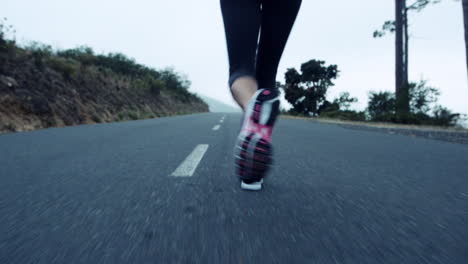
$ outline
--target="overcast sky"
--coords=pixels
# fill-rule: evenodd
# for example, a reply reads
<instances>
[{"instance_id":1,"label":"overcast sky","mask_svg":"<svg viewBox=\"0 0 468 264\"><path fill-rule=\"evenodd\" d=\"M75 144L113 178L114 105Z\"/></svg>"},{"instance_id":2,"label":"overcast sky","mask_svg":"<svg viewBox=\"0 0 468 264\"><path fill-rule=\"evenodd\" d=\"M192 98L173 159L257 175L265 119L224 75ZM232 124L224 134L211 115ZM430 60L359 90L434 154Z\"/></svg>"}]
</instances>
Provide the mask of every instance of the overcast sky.
<instances>
[{"instance_id":1,"label":"overcast sky","mask_svg":"<svg viewBox=\"0 0 468 264\"><path fill-rule=\"evenodd\" d=\"M222 18L218 0L195 1L183 0L144 0L124 1L120 0L78 1L56 0L3 0L0 16L8 18L8 22L16 28L18 42L38 41L63 49L84 45L88 45L98 52L121 52L143 64L157 69L173 66L175 70L186 74L192 82L191 91L215 98L230 104L234 104L227 89L228 65ZM332 99L341 92L348 91L360 100L357 108L362 109L366 106L368 92L372 90L394 90L394 36L388 36L381 39L372 39L372 33L385 21L394 17L394 0L361 0L357 1L341 0L305 0L281 62L277 80L283 82L286 69L290 67L299 68L302 63L312 59L320 59L332 64L337 64L341 72L335 86L330 90L328 98ZM411 29L410 52L410 80L417 81L423 78L428 80L429 85L439 88L442 93L440 103L457 112L468 113L468 93L461 3L451 0L445 0L440 4L430 7L420 13L412 14L410 18Z\"/></svg>"}]
</instances>

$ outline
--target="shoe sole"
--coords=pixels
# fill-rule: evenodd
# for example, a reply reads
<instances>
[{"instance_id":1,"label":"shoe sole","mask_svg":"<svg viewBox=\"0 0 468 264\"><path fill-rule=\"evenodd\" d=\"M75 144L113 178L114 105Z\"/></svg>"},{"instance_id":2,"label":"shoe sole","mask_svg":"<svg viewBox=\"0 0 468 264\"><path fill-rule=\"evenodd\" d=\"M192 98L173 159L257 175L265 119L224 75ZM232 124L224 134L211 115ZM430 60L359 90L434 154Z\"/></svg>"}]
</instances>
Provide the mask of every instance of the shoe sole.
<instances>
[{"instance_id":1,"label":"shoe sole","mask_svg":"<svg viewBox=\"0 0 468 264\"><path fill-rule=\"evenodd\" d=\"M270 168L272 161L272 148L270 143L264 140L258 138L255 134L251 133L250 135L239 141L236 147L235 162L237 173L241 179L248 180L258 181L263 178Z\"/></svg>"},{"instance_id":2,"label":"shoe sole","mask_svg":"<svg viewBox=\"0 0 468 264\"><path fill-rule=\"evenodd\" d=\"M276 114L274 114L274 106L275 102L279 103L279 97L274 97L266 101L260 102L256 100L260 94L266 92L263 90L259 90L255 95L253 100L249 103L248 110L245 115L245 119L243 122L243 127L260 127L260 129L256 129L246 134L241 131L236 144L235 155L235 162L238 176L242 179L258 181L264 177L273 163L272 155L271 134L271 127L266 127L267 124L273 124L271 114L275 115L274 119L276 119ZM265 136L264 129L267 129L270 136Z\"/></svg>"},{"instance_id":3,"label":"shoe sole","mask_svg":"<svg viewBox=\"0 0 468 264\"><path fill-rule=\"evenodd\" d=\"M243 190L254 191L258 191L262 189L263 182L263 178L260 182L261 183L248 184L243 181L241 181L241 187Z\"/></svg>"}]
</instances>

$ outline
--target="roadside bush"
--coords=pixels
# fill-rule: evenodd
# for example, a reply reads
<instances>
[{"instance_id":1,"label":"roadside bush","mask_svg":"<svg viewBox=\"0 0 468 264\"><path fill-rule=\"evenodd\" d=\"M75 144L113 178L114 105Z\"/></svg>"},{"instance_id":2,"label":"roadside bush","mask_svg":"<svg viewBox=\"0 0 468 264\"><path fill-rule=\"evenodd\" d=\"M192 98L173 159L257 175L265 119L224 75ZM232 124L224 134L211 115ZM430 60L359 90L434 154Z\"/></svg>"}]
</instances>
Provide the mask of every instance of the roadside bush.
<instances>
[{"instance_id":1,"label":"roadside bush","mask_svg":"<svg viewBox=\"0 0 468 264\"><path fill-rule=\"evenodd\" d=\"M44 68L44 60L50 58L54 54L52 46L33 41L33 42L28 43L27 45L23 47L25 50L29 51L33 59L36 66L39 70L43 70Z\"/></svg>"},{"instance_id":2,"label":"roadside bush","mask_svg":"<svg viewBox=\"0 0 468 264\"><path fill-rule=\"evenodd\" d=\"M319 117L338 119L342 120L357 121L366 121L366 117L365 112L359 112L347 110L343 111L340 110L336 111L330 111L322 112Z\"/></svg>"},{"instance_id":3,"label":"roadside bush","mask_svg":"<svg viewBox=\"0 0 468 264\"><path fill-rule=\"evenodd\" d=\"M367 110L371 120L373 121L390 122L395 122L395 97L393 93L387 91L383 92L377 92L371 91L369 94L369 98Z\"/></svg>"},{"instance_id":4,"label":"roadside bush","mask_svg":"<svg viewBox=\"0 0 468 264\"><path fill-rule=\"evenodd\" d=\"M355 104L358 100L357 98L353 97L351 97L349 92L342 92L339 97L334 100L333 103L337 105L341 111L342 110L349 111L349 109L354 102Z\"/></svg>"},{"instance_id":5,"label":"roadside bush","mask_svg":"<svg viewBox=\"0 0 468 264\"><path fill-rule=\"evenodd\" d=\"M333 102L331 102L327 100L319 107L318 112L319 115L323 115L326 112L336 112L340 111L340 106L336 101L336 100Z\"/></svg>"},{"instance_id":6,"label":"roadside bush","mask_svg":"<svg viewBox=\"0 0 468 264\"><path fill-rule=\"evenodd\" d=\"M159 95L161 91L162 90L163 90L165 86L165 82L162 80L157 79L150 77L148 79L148 83L150 90L151 93L155 95Z\"/></svg>"},{"instance_id":7,"label":"roadside bush","mask_svg":"<svg viewBox=\"0 0 468 264\"><path fill-rule=\"evenodd\" d=\"M177 73L172 69L168 68L160 72L160 74L159 79L163 80L165 82L167 90L180 91L184 91L188 90L191 84L191 82L185 77L187 76L182 76L181 74Z\"/></svg>"},{"instance_id":8,"label":"roadside bush","mask_svg":"<svg viewBox=\"0 0 468 264\"><path fill-rule=\"evenodd\" d=\"M358 112L350 110L351 104L356 103L358 99L350 96L349 92L342 92L339 97L336 98L331 102L327 100L319 107L318 112L320 117L330 118L343 120L360 121L365 121L366 117L365 112Z\"/></svg>"},{"instance_id":9,"label":"roadside bush","mask_svg":"<svg viewBox=\"0 0 468 264\"><path fill-rule=\"evenodd\" d=\"M8 25L7 22L7 18L2 18L4 19L0 19L0 52L9 52L15 48L16 41L15 40L15 35L16 31L13 27L12 25Z\"/></svg>"},{"instance_id":10,"label":"roadside bush","mask_svg":"<svg viewBox=\"0 0 468 264\"><path fill-rule=\"evenodd\" d=\"M13 123L7 123L3 125L3 128L7 130L7 131L16 132L16 128L17 129L15 124Z\"/></svg>"},{"instance_id":11,"label":"roadside bush","mask_svg":"<svg viewBox=\"0 0 468 264\"><path fill-rule=\"evenodd\" d=\"M410 83L409 86L410 112L396 114L395 109L395 97L394 93L388 92L371 92L369 95L369 101L367 110L369 114L371 121L375 121L390 122L406 124L426 125L445 126L454 126L460 120L461 116L460 114L451 112L450 110L442 106L435 106L436 103L440 94L439 90L433 87L428 86L426 81L423 80L418 83Z\"/></svg>"},{"instance_id":12,"label":"roadside bush","mask_svg":"<svg viewBox=\"0 0 468 264\"><path fill-rule=\"evenodd\" d=\"M440 96L440 91L436 88L427 85L427 80L422 80L418 83L410 83L408 87L410 100L410 113L428 113L432 109L434 104L438 101L438 96Z\"/></svg>"},{"instance_id":13,"label":"roadside bush","mask_svg":"<svg viewBox=\"0 0 468 264\"><path fill-rule=\"evenodd\" d=\"M139 119L139 115L137 111L128 111L128 113L127 113L129 118L132 120L137 120Z\"/></svg>"},{"instance_id":14,"label":"roadside bush","mask_svg":"<svg viewBox=\"0 0 468 264\"><path fill-rule=\"evenodd\" d=\"M403 124L428 125L431 123L431 117L428 115L424 113L405 113L407 114L399 113L401 114L396 114L390 118L391 122Z\"/></svg>"},{"instance_id":15,"label":"roadside bush","mask_svg":"<svg viewBox=\"0 0 468 264\"><path fill-rule=\"evenodd\" d=\"M24 48L25 49L33 53L31 54L36 57L45 58L51 57L54 53L52 46L40 43L41 42L32 41L25 45Z\"/></svg>"},{"instance_id":16,"label":"roadside bush","mask_svg":"<svg viewBox=\"0 0 468 264\"><path fill-rule=\"evenodd\" d=\"M288 114L293 116L302 117L310 117L310 115L307 115L303 113L298 112L293 108L292 108L287 111L285 111L285 114Z\"/></svg>"},{"instance_id":17,"label":"roadside bush","mask_svg":"<svg viewBox=\"0 0 468 264\"><path fill-rule=\"evenodd\" d=\"M163 80L155 79L154 77L150 76L146 76L146 77L133 80L133 87L143 91L148 92L152 94L157 96L160 94L161 90L165 88L165 83Z\"/></svg>"},{"instance_id":18,"label":"roadside bush","mask_svg":"<svg viewBox=\"0 0 468 264\"><path fill-rule=\"evenodd\" d=\"M57 56L69 59L73 59L80 62L83 66L88 66L97 64L96 63L96 57L94 53L93 49L87 46L80 46L78 47L73 49L69 49L61 51L57 51Z\"/></svg>"},{"instance_id":19,"label":"roadside bush","mask_svg":"<svg viewBox=\"0 0 468 264\"><path fill-rule=\"evenodd\" d=\"M62 58L58 57L52 57L47 60L47 65L48 65L53 69L62 74L65 78L69 80L72 79L79 70L80 66L79 62L72 60Z\"/></svg>"},{"instance_id":20,"label":"roadside bush","mask_svg":"<svg viewBox=\"0 0 468 264\"><path fill-rule=\"evenodd\" d=\"M145 74L143 72L145 67L136 63L134 59L131 59L121 53L110 53L107 55L99 55L95 57L95 65L103 67L109 68L116 73L126 75L133 77L140 77Z\"/></svg>"},{"instance_id":21,"label":"roadside bush","mask_svg":"<svg viewBox=\"0 0 468 264\"><path fill-rule=\"evenodd\" d=\"M91 116L91 120L92 120L96 123L102 123L103 121L101 117L99 117L97 113L93 113Z\"/></svg>"},{"instance_id":22,"label":"roadside bush","mask_svg":"<svg viewBox=\"0 0 468 264\"><path fill-rule=\"evenodd\" d=\"M188 90L191 84L187 77L174 71L172 68L167 68L161 71L156 70L137 63L132 59L120 53L110 53L106 55L96 55L92 48L85 46L81 46L76 48L56 52L57 56L66 61L77 61L81 66L95 67L107 76L114 74L124 76L129 78L135 88L150 92L155 95L160 95L162 90L166 90L184 102L188 101L192 98ZM35 43L28 48L44 56L52 52L51 48ZM62 72L68 72L73 71L71 67L65 67L62 60L58 60L53 63L56 68L62 69Z\"/></svg>"},{"instance_id":23,"label":"roadside bush","mask_svg":"<svg viewBox=\"0 0 468 264\"><path fill-rule=\"evenodd\" d=\"M116 117L118 117L116 119L117 121L121 121L125 119L125 115L124 112L119 112Z\"/></svg>"},{"instance_id":24,"label":"roadside bush","mask_svg":"<svg viewBox=\"0 0 468 264\"><path fill-rule=\"evenodd\" d=\"M456 124L461 117L461 115L457 113L454 113L448 109L444 107L439 105L434 108L433 113L434 117L432 119L433 125L444 126L452 126L456 125Z\"/></svg>"}]
</instances>

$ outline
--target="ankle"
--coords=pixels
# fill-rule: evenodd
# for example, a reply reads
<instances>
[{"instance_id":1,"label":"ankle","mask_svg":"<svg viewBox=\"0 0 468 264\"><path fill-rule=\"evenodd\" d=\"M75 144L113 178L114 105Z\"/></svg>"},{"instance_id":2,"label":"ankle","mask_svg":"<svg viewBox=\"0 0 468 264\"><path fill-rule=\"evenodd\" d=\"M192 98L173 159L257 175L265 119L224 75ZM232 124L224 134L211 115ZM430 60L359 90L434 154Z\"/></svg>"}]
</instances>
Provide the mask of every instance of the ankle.
<instances>
[{"instance_id":1,"label":"ankle","mask_svg":"<svg viewBox=\"0 0 468 264\"><path fill-rule=\"evenodd\" d=\"M239 77L233 84L230 89L234 99L238 104L244 111L247 107L250 100L258 89L257 81L254 79L250 77Z\"/></svg>"}]
</instances>

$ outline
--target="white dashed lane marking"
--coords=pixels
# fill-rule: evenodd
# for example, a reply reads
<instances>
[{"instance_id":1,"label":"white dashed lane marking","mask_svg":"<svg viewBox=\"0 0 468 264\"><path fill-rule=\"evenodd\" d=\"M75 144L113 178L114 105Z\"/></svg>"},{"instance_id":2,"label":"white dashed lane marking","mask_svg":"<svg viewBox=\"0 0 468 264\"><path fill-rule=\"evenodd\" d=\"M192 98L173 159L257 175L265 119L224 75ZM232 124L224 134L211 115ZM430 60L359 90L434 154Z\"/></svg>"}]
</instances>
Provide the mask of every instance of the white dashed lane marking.
<instances>
[{"instance_id":1,"label":"white dashed lane marking","mask_svg":"<svg viewBox=\"0 0 468 264\"><path fill-rule=\"evenodd\" d=\"M223 116L220 121L220 123L223 123L225 118L225 116Z\"/></svg>"},{"instance_id":2,"label":"white dashed lane marking","mask_svg":"<svg viewBox=\"0 0 468 264\"><path fill-rule=\"evenodd\" d=\"M213 128L214 132L215 131L219 130L221 126L219 125L215 125Z\"/></svg>"},{"instance_id":3,"label":"white dashed lane marking","mask_svg":"<svg viewBox=\"0 0 468 264\"><path fill-rule=\"evenodd\" d=\"M208 149L209 145L205 144L199 144L201 145L197 145L193 151L171 175L171 176L176 177L189 177L193 176L194 173L200 162Z\"/></svg>"}]
</instances>

